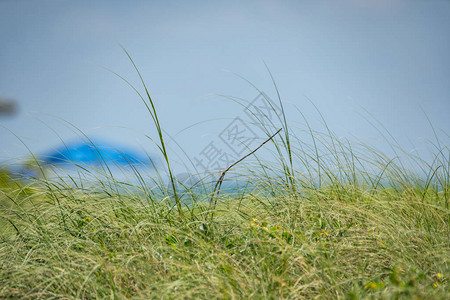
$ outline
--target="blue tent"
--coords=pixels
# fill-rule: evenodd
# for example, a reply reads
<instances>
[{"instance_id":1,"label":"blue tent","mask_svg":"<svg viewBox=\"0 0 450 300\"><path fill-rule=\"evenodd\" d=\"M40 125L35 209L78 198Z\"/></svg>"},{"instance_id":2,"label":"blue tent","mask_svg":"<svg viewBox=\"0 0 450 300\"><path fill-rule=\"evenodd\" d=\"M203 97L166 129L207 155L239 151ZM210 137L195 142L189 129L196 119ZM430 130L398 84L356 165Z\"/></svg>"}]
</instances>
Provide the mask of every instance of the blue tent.
<instances>
[{"instance_id":1,"label":"blue tent","mask_svg":"<svg viewBox=\"0 0 450 300\"><path fill-rule=\"evenodd\" d=\"M90 165L109 164L122 165L146 165L150 164L150 159L132 150L105 142L96 140L79 140L77 141L62 145L53 150L38 156L38 159L43 162L50 164L83 164Z\"/></svg>"},{"instance_id":2,"label":"blue tent","mask_svg":"<svg viewBox=\"0 0 450 300\"><path fill-rule=\"evenodd\" d=\"M149 167L153 166L152 158L129 149L103 141L97 139L93 140L84 140L80 139L69 143L63 144L52 150L35 156L39 162L40 168L31 161L27 163L19 165L10 165L9 170L12 177L19 179L26 180L30 178L41 177L43 172L50 166L60 166L66 168L70 168L79 165L98 166L107 164L108 167L119 166L128 166L132 165L136 166Z\"/></svg>"}]
</instances>

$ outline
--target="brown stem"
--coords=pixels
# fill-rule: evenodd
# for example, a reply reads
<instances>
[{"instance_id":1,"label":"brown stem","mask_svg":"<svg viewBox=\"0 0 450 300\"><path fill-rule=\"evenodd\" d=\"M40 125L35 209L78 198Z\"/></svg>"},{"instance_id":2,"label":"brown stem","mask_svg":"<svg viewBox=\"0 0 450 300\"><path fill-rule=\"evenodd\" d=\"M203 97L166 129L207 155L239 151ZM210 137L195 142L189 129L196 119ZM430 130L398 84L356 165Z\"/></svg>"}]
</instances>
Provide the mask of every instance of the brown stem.
<instances>
[{"instance_id":1,"label":"brown stem","mask_svg":"<svg viewBox=\"0 0 450 300\"><path fill-rule=\"evenodd\" d=\"M237 164L244 160L246 158L253 154L258 150L264 145L276 136L282 129L281 127L278 131L266 140L264 142L251 152L246 155L231 165L225 170L222 172L220 177L216 184L210 200L210 207L213 202L213 207L211 211L211 218L213 217L213 213L215 209L217 201L218 200L213 198L216 194L216 189L217 191L217 195L219 194L220 190L225 174L233 167Z\"/></svg>"}]
</instances>

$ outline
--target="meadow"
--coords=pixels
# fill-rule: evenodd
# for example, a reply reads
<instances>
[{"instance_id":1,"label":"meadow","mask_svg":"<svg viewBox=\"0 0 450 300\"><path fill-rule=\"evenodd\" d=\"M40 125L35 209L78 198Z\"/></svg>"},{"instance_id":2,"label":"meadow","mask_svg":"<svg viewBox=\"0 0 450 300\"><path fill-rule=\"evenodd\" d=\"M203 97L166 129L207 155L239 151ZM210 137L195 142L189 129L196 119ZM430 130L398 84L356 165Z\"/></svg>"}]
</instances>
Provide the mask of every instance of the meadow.
<instances>
[{"instance_id":1,"label":"meadow","mask_svg":"<svg viewBox=\"0 0 450 300\"><path fill-rule=\"evenodd\" d=\"M121 181L100 170L80 169L80 173L102 174L88 181L81 178L55 179L44 176L26 181L15 179L4 170L0 176L0 299L13 299L247 299L448 299L450 294L449 277L450 240L449 236L450 160L448 144L438 139L432 144L435 150L431 162L408 153L392 141L394 155L389 155L366 144L352 144L335 136L327 126L321 133L311 128L305 118L305 133L309 135L310 144L297 137L301 134L290 127L280 99L282 113L276 122L260 119L267 136L261 141L272 158L254 153L222 175L222 179L201 178L195 189L178 184L173 172L165 138L153 101L144 85L144 93L136 91L149 111L157 132L156 143L165 162L165 174L148 180L137 170L133 173L136 179L134 184ZM242 187L228 192L220 185L232 178ZM283 129L275 136L269 139L278 129Z\"/></svg>"}]
</instances>

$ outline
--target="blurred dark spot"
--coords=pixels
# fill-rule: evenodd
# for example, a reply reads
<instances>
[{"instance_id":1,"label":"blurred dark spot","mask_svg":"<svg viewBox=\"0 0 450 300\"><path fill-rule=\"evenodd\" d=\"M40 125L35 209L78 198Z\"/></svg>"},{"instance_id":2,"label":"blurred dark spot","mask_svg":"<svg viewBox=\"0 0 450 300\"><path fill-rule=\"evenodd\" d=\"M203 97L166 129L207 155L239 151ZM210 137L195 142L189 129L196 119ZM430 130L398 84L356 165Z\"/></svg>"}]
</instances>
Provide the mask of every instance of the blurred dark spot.
<instances>
[{"instance_id":1,"label":"blurred dark spot","mask_svg":"<svg viewBox=\"0 0 450 300\"><path fill-rule=\"evenodd\" d=\"M17 111L17 105L15 101L7 99L0 99L0 115L14 115Z\"/></svg>"}]
</instances>

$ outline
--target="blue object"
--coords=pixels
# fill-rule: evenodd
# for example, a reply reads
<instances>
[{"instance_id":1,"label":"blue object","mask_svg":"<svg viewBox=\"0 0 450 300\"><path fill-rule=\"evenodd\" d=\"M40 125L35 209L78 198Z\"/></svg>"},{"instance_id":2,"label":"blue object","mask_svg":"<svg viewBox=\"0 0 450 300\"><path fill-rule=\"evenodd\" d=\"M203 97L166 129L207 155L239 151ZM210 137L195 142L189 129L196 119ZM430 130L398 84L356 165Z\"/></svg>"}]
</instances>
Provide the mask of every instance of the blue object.
<instances>
[{"instance_id":1,"label":"blue object","mask_svg":"<svg viewBox=\"0 0 450 300\"><path fill-rule=\"evenodd\" d=\"M117 146L104 142L80 140L60 146L53 151L49 152L38 157L40 161L50 164L80 164L93 165L106 164L129 165L147 165L151 162L149 158L138 154L134 151Z\"/></svg>"}]
</instances>

